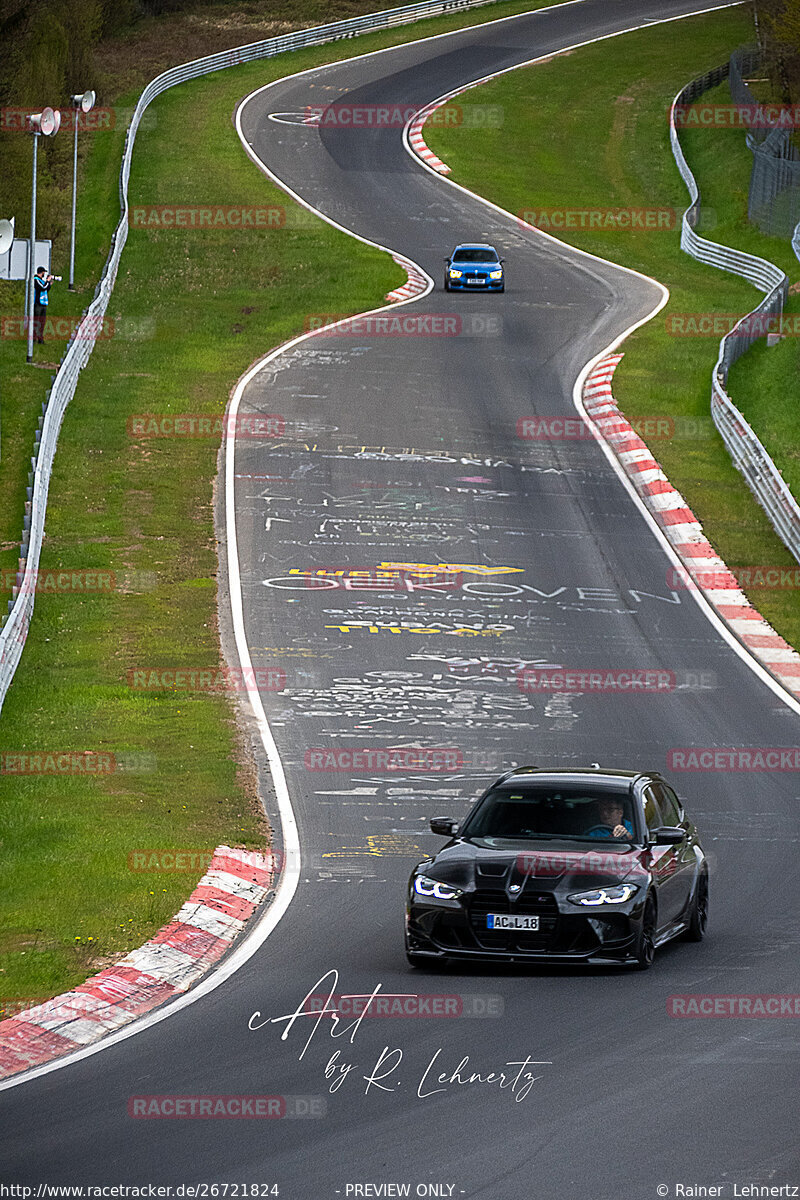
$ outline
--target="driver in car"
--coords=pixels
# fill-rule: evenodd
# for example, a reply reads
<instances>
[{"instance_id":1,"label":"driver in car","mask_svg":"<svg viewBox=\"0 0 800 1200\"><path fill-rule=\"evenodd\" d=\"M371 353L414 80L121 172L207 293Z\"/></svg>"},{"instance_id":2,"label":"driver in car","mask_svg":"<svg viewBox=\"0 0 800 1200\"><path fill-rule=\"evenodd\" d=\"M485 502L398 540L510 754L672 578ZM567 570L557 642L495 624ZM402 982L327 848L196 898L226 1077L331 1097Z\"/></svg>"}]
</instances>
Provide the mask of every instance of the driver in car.
<instances>
[{"instance_id":1,"label":"driver in car","mask_svg":"<svg viewBox=\"0 0 800 1200\"><path fill-rule=\"evenodd\" d=\"M633 835L633 827L627 819L623 819L623 800L614 796L608 796L597 800L596 805L596 817L593 825L587 832L587 836L595 838L625 838Z\"/></svg>"}]
</instances>

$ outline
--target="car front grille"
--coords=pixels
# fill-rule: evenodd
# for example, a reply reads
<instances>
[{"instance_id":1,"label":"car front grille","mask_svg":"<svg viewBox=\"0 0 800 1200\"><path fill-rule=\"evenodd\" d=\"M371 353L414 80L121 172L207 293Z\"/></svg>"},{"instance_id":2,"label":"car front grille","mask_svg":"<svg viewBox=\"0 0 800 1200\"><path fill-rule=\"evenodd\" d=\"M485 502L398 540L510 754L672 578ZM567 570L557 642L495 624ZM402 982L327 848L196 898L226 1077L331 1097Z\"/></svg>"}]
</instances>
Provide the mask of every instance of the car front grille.
<instances>
[{"instance_id":1,"label":"car front grille","mask_svg":"<svg viewBox=\"0 0 800 1200\"><path fill-rule=\"evenodd\" d=\"M504 890L487 890L474 893L470 900L468 917L471 930L479 945L487 949L532 951L549 948L558 930L559 913L555 899L551 894L528 890L512 900ZM501 930L489 930L485 924L488 913L499 914L539 915L539 931Z\"/></svg>"}]
</instances>

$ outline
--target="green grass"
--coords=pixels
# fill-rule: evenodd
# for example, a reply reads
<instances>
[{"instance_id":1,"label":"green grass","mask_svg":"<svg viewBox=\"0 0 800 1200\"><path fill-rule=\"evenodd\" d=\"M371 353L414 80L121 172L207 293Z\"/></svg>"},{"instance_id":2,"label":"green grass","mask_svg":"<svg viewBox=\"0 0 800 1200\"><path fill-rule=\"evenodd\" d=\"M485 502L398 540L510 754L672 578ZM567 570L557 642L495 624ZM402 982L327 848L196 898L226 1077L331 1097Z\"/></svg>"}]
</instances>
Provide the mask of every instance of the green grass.
<instances>
[{"instance_id":1,"label":"green grass","mask_svg":"<svg viewBox=\"0 0 800 1200\"><path fill-rule=\"evenodd\" d=\"M143 20L102 46L97 60L104 80L98 103L131 110L139 97L138 85L169 66L234 45L285 32L288 21L300 27L376 10L372 6L340 0L332 7L317 0L289 0L271 4L268 13L257 3L225 18L218 5L200 8L190 16L170 13ZM27 367L25 341L0 337L0 602L4 614L17 565L24 503L35 429L53 375L66 347L66 340L54 339L33 351L37 364L52 364L52 370ZM91 300L107 256L112 233L119 219L118 180L124 133L123 129L83 134L79 142L80 173L75 293L68 292L69 231L60 224L53 247L53 271L64 275L65 283L52 286L51 303L53 315L78 318ZM274 59L222 72L229 78L247 79L249 87L317 65L544 7L549 0L509 0L472 11L428 20L381 33L279 56ZM0 280L0 315L18 319L23 313L24 285ZM158 111L150 105L138 136L136 157L140 155L147 127L159 120ZM138 90L119 92L135 78ZM39 237L50 236L39 220ZM22 215L18 229L28 228ZM25 173L31 168L23 156Z\"/></svg>"},{"instance_id":2,"label":"green grass","mask_svg":"<svg viewBox=\"0 0 800 1200\"><path fill-rule=\"evenodd\" d=\"M686 82L725 61L733 48L751 38L751 24L745 11L728 10L631 33L509 74L458 98L465 110L474 104L503 106L503 128L478 133L469 127L432 127L425 132L428 144L452 169L452 177L510 211L555 209L686 208L687 195L670 150L667 111L673 97ZM657 278L671 289L668 307L627 339L614 390L623 412L634 421L665 415L675 420L675 437L650 444L666 472L704 524L708 537L731 567L762 564L790 566L795 563L731 462L709 416L710 379L718 350L718 337L675 337L666 326L671 316L689 313L746 313L762 296L744 280L696 263L680 250L678 230L568 230L556 234L567 242ZM742 218L751 162L741 131L688 130L681 136L686 157L699 183L710 225L704 235L768 257L796 277L799 270L789 245L750 228ZM776 351L755 350L731 374L732 397L752 413L756 430L769 438L766 408L778 434L772 440L794 448L782 457L787 470L796 465L797 424L792 425L792 382L796 381L796 342L786 342ZM749 588L749 598L790 643L800 646L800 610L791 593ZM797 296L791 298L789 311L798 311Z\"/></svg>"},{"instance_id":3,"label":"green grass","mask_svg":"<svg viewBox=\"0 0 800 1200\"><path fill-rule=\"evenodd\" d=\"M72 986L147 938L177 910L201 873L143 875L128 870L128 855L139 848L209 848L223 842L258 848L268 837L249 752L242 742L230 696L185 692L137 692L127 687L127 671L142 667L216 667L220 660L216 605L217 560L211 507L219 444L212 439L131 439L127 417L142 413L222 413L233 384L253 360L303 329L308 312L357 312L374 306L406 276L389 258L314 220L311 228L271 231L130 231L109 312L118 333L98 344L65 416L51 487L41 570L98 568L114 572L122 586L100 595L39 595L21 665L0 717L0 754L93 750L114 755L127 767L103 776L58 778L0 774L0 1016L6 1000L49 996ZM294 71L537 6L515 2L232 69L176 88L154 102L155 123L137 136L130 190L131 203L285 205L287 200L244 155L230 119L237 101L255 87ZM0 463L1 567L15 567L33 432L50 374L24 366L24 343L1 342L3 457ZM117 183L121 138L117 132L92 137L81 190L77 295L54 291L53 313L79 313L90 299L118 218ZM19 301L19 284L0 289L6 313ZM36 349L55 363L64 344ZM61 270L69 249L60 246L54 269Z\"/></svg>"},{"instance_id":4,"label":"green grass","mask_svg":"<svg viewBox=\"0 0 800 1200\"><path fill-rule=\"evenodd\" d=\"M27 341L18 336L24 308L24 282L0 281L0 311L8 319L3 332L15 335L0 338L0 535L0 609L4 614L18 563L24 501L35 431L41 408L67 344L67 338L49 338L43 347L34 346L34 368L26 363ZM111 236L119 220L118 176L124 136L122 129L85 134L81 148L85 153L79 197L74 293L68 290L69 238L55 239L52 271L63 276L63 283L54 283L49 297L53 317L77 320L91 301L108 252Z\"/></svg>"},{"instance_id":5,"label":"green grass","mask_svg":"<svg viewBox=\"0 0 800 1200\"><path fill-rule=\"evenodd\" d=\"M793 296L786 312L792 317L789 326L793 332L773 348L767 349L765 341L760 342L736 363L729 374L728 391L736 405L751 424L778 467L795 498L800 497L800 442L798 438L798 396L800 380L800 345L796 336L800 327L798 296Z\"/></svg>"},{"instance_id":6,"label":"green grass","mask_svg":"<svg viewBox=\"0 0 800 1200\"><path fill-rule=\"evenodd\" d=\"M774 348L767 349L766 339L762 339L734 365L729 374L728 391L732 399L752 425L782 473L794 495L800 497L800 441L797 414L797 390L800 361L797 338L792 334ZM800 266L788 240L763 234L747 220L748 185L752 158L741 132L720 130L712 138L705 134L694 148L691 138L687 138L687 154L696 155L703 165L702 192L704 203L713 207L719 222L712 235L716 240L761 256L775 263L785 271L791 283L800 278ZM791 295L787 305L787 328L800 330L800 296ZM729 103L729 94L725 85L706 94L705 102Z\"/></svg>"}]
</instances>

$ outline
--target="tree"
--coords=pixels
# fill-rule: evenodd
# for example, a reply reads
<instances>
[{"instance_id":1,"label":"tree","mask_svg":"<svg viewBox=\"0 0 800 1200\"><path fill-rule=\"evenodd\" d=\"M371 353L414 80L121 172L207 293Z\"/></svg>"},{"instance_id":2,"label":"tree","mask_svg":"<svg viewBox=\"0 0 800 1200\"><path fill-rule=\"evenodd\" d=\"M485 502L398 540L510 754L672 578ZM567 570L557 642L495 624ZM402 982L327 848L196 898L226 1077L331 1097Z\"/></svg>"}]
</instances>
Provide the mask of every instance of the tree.
<instances>
[{"instance_id":1,"label":"tree","mask_svg":"<svg viewBox=\"0 0 800 1200\"><path fill-rule=\"evenodd\" d=\"M754 15L759 38L764 50L767 70L780 99L787 104L800 103L800 0L754 0Z\"/></svg>"}]
</instances>

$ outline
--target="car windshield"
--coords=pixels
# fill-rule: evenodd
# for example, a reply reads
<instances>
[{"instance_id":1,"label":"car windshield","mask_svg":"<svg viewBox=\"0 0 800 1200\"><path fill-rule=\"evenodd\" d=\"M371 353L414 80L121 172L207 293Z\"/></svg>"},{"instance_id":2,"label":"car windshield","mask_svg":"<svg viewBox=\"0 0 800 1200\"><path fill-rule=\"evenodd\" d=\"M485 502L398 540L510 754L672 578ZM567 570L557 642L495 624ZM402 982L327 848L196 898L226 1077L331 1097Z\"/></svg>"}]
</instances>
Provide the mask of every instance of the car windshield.
<instances>
[{"instance_id":1,"label":"car windshield","mask_svg":"<svg viewBox=\"0 0 800 1200\"><path fill-rule=\"evenodd\" d=\"M552 839L593 841L597 839L631 842L635 837L631 801L627 792L583 785L559 785L532 785L514 788L499 787L492 790L466 820L459 835L466 838Z\"/></svg>"},{"instance_id":2,"label":"car windshield","mask_svg":"<svg viewBox=\"0 0 800 1200\"><path fill-rule=\"evenodd\" d=\"M453 261L472 263L494 263L498 262L498 257L496 251L487 248L465 247L458 247L454 253L453 257Z\"/></svg>"}]
</instances>

